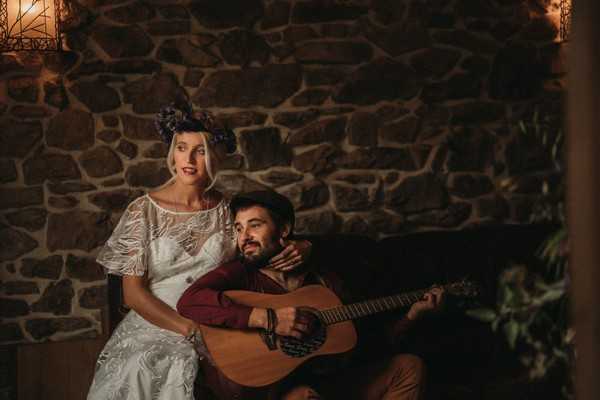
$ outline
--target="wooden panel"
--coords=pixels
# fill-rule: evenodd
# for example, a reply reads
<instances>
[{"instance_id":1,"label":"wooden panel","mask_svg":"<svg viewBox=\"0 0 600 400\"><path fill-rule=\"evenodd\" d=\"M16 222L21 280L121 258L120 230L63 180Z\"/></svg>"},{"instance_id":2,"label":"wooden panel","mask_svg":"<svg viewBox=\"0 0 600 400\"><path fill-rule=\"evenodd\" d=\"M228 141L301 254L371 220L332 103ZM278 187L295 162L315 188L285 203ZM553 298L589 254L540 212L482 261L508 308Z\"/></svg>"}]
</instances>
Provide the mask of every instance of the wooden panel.
<instances>
[{"instance_id":1,"label":"wooden panel","mask_svg":"<svg viewBox=\"0 0 600 400\"><path fill-rule=\"evenodd\" d=\"M573 313L575 318L577 359L576 374L576 398L580 400L600 400L600 380L597 375L600 368L600 292L597 287L600 280L600 197L600 138L598 131L600 124L600 72L600 25L596 19L600 12L600 2L596 0L573 0L573 25L574 31L570 36L569 65L568 116L568 185L568 204L570 248L571 249L569 271L572 275Z\"/></svg>"},{"instance_id":2,"label":"wooden panel","mask_svg":"<svg viewBox=\"0 0 600 400\"><path fill-rule=\"evenodd\" d=\"M95 339L44 343L24 345L19 346L17 353L18 383L18 400L36 400L40 399L51 400L82 400L86 398L88 389L93 377L95 362L106 341L105 337Z\"/></svg>"}]
</instances>

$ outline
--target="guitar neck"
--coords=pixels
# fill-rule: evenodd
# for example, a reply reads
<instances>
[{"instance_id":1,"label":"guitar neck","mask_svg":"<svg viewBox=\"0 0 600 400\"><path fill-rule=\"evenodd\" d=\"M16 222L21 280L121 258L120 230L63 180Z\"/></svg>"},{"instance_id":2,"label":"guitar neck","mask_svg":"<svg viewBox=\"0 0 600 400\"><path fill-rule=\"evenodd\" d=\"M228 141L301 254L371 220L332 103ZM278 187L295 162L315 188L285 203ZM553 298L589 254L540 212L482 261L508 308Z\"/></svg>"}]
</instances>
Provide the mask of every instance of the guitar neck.
<instances>
[{"instance_id":1,"label":"guitar neck","mask_svg":"<svg viewBox=\"0 0 600 400\"><path fill-rule=\"evenodd\" d=\"M367 316L382 312L389 311L400 308L407 307L420 300L426 292L425 290L419 290L365 301L364 301L320 311L320 315L323 321L328 325L334 324Z\"/></svg>"}]
</instances>

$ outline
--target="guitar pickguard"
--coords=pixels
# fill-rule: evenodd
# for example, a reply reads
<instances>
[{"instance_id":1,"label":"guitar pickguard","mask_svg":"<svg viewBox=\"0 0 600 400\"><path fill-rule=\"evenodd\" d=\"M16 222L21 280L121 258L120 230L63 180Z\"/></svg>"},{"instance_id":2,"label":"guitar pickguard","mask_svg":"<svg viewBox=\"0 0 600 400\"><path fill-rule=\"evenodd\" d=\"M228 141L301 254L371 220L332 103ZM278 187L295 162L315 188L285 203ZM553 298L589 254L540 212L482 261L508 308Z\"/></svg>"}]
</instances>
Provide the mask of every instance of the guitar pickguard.
<instances>
[{"instance_id":1,"label":"guitar pickguard","mask_svg":"<svg viewBox=\"0 0 600 400\"><path fill-rule=\"evenodd\" d=\"M325 324L319 324L318 328L310 337L303 339L298 339L288 336L279 338L280 348L283 353L291 357L298 358L304 357L316 351L325 343L327 336L327 330Z\"/></svg>"}]
</instances>

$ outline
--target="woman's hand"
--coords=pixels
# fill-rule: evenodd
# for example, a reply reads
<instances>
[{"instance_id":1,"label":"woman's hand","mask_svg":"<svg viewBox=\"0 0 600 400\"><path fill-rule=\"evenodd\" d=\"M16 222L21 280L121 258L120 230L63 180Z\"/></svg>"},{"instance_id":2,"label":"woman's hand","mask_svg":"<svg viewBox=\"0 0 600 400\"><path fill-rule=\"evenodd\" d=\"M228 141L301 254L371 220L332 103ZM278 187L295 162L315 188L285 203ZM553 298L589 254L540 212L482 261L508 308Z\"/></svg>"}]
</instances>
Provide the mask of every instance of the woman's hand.
<instances>
[{"instance_id":1,"label":"woman's hand","mask_svg":"<svg viewBox=\"0 0 600 400\"><path fill-rule=\"evenodd\" d=\"M434 287L425 293L422 300L413 304L409 310L407 314L407 318L413 320L417 319L426 313L433 311L439 310L443 306L445 297L444 293L444 289L440 287Z\"/></svg>"},{"instance_id":2,"label":"woman's hand","mask_svg":"<svg viewBox=\"0 0 600 400\"><path fill-rule=\"evenodd\" d=\"M309 259L312 252L312 242L305 240L288 240L280 239L280 243L283 248L283 250L269 260L268 268L284 272L291 271L307 261Z\"/></svg>"}]
</instances>

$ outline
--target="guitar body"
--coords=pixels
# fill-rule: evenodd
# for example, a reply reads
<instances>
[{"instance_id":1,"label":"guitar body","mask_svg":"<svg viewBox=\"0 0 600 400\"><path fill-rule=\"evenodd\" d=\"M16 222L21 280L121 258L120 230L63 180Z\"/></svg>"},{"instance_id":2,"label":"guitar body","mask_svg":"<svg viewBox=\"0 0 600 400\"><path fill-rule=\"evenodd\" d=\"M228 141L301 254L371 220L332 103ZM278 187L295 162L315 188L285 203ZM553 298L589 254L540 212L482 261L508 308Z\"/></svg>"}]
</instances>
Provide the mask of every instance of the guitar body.
<instances>
[{"instance_id":1,"label":"guitar body","mask_svg":"<svg viewBox=\"0 0 600 400\"><path fill-rule=\"evenodd\" d=\"M322 326L324 336L317 340L318 345L310 344L308 351L303 345L301 350L292 355L286 348L282 349L282 339L278 339L277 349L270 350L260 335L258 330L241 330L202 325L201 329L204 341L217 367L229 379L244 386L255 387L265 386L281 380L297 367L309 359L317 356L347 352L356 346L357 336L352 320L335 324ZM328 288L318 285L309 285L287 294L277 295L245 291L226 291L225 294L237 303L259 308L305 307L321 310L328 309L343 305L338 297Z\"/></svg>"}]
</instances>

